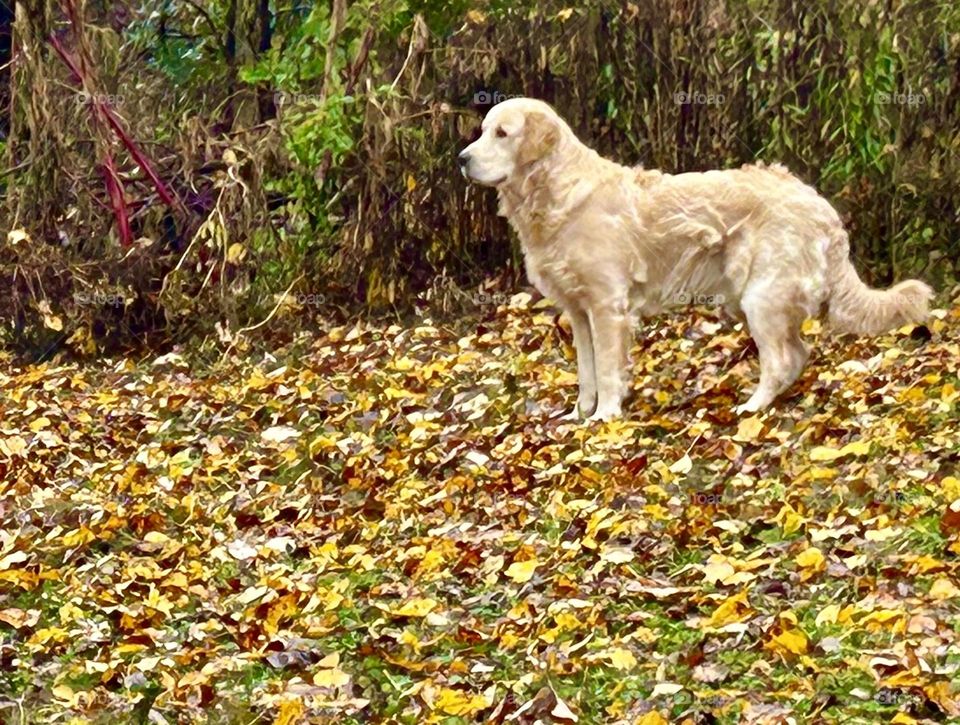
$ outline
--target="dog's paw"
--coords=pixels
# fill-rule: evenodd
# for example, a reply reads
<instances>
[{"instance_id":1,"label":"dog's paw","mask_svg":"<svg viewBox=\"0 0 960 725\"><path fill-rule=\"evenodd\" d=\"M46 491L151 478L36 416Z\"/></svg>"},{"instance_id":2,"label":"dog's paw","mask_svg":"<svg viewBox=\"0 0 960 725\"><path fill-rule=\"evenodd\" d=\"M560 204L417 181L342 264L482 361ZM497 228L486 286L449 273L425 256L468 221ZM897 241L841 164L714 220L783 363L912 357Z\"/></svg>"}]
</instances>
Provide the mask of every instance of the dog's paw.
<instances>
[{"instance_id":1,"label":"dog's paw","mask_svg":"<svg viewBox=\"0 0 960 725\"><path fill-rule=\"evenodd\" d=\"M600 406L592 415L587 418L587 422L606 422L621 417L621 409L619 405L615 406Z\"/></svg>"},{"instance_id":2,"label":"dog's paw","mask_svg":"<svg viewBox=\"0 0 960 725\"><path fill-rule=\"evenodd\" d=\"M559 420L563 422L578 422L583 419L583 415L582 415L578 406L575 406L572 410L560 416Z\"/></svg>"},{"instance_id":3,"label":"dog's paw","mask_svg":"<svg viewBox=\"0 0 960 725\"><path fill-rule=\"evenodd\" d=\"M752 414L757 412L757 409L751 405L749 401L748 402L734 407L733 412L737 417Z\"/></svg>"},{"instance_id":4,"label":"dog's paw","mask_svg":"<svg viewBox=\"0 0 960 725\"><path fill-rule=\"evenodd\" d=\"M579 397L575 406L574 411L579 413L580 418L583 419L591 415L597 407L597 400L596 396Z\"/></svg>"},{"instance_id":5,"label":"dog's paw","mask_svg":"<svg viewBox=\"0 0 960 725\"><path fill-rule=\"evenodd\" d=\"M734 408L734 412L736 416L752 415L758 413L763 413L767 408L769 404L764 404L763 400L757 400L752 396L747 402Z\"/></svg>"}]
</instances>

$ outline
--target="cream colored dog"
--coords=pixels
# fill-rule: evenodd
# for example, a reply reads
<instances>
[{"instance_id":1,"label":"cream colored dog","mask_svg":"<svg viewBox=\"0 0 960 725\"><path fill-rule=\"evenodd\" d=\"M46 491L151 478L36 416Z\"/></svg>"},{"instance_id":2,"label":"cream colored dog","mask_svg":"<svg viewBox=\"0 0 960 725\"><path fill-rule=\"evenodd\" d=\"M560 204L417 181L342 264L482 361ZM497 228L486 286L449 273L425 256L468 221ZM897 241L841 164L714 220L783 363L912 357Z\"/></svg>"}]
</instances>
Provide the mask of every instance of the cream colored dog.
<instances>
[{"instance_id":1,"label":"cream colored dog","mask_svg":"<svg viewBox=\"0 0 960 725\"><path fill-rule=\"evenodd\" d=\"M907 322L924 320L932 290L924 283L911 279L884 291L865 286L849 260L848 237L832 205L782 166L745 165L739 169L673 175L618 165L585 146L550 106L538 100L517 97L494 106L483 121L481 137L461 152L458 160L466 178L498 189L500 208L519 236L532 284L562 307L571 321L577 356L579 392L576 413L604 421L619 416L629 382L629 350L636 318L707 296L746 320L760 354L760 383L738 413L762 411L800 375L809 353L799 334L804 319L825 313L833 327L844 332L873 335Z\"/></svg>"}]
</instances>

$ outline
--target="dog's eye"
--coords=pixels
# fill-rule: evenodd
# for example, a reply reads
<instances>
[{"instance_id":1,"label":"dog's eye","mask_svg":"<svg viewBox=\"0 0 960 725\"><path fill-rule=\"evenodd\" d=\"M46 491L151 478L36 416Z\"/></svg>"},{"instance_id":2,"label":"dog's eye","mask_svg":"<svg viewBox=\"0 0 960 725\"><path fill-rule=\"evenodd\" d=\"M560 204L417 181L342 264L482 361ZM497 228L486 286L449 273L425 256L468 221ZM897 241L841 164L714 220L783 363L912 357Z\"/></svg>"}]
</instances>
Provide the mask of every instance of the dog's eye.
<instances>
[{"instance_id":1,"label":"dog's eye","mask_svg":"<svg viewBox=\"0 0 960 725\"><path fill-rule=\"evenodd\" d=\"M495 132L496 136L499 138L503 138L507 136L508 135L506 131L501 127L498 127Z\"/></svg>"}]
</instances>

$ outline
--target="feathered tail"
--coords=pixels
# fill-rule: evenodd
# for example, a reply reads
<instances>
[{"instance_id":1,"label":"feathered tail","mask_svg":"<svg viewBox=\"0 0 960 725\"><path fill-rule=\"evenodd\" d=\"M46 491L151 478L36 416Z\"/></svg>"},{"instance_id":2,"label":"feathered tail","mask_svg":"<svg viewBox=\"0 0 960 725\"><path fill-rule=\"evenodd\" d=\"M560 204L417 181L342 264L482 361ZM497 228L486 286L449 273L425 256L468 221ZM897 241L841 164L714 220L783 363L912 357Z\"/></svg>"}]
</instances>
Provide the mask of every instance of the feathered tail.
<instances>
[{"instance_id":1,"label":"feathered tail","mask_svg":"<svg viewBox=\"0 0 960 725\"><path fill-rule=\"evenodd\" d=\"M832 327L842 332L864 335L876 335L910 322L920 323L928 316L928 304L933 295L932 289L926 284L918 280L903 281L885 290L873 289L863 283L849 259L849 243L845 232L840 232L833 239L827 254L829 269L830 291L828 319Z\"/></svg>"}]
</instances>

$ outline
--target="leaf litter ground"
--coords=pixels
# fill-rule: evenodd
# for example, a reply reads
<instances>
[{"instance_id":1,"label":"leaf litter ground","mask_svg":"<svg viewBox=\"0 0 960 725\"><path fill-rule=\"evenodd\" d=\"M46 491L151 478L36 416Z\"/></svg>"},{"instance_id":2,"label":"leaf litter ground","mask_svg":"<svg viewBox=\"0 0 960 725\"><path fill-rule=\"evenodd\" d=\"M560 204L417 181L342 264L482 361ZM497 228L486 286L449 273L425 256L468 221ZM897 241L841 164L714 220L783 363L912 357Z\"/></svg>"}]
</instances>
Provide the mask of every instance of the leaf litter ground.
<instances>
[{"instance_id":1,"label":"leaf litter ground","mask_svg":"<svg viewBox=\"0 0 960 725\"><path fill-rule=\"evenodd\" d=\"M753 722L958 722L960 498L958 435L960 304L937 311L927 327L907 327L874 340L830 338L811 322L805 330L816 351L801 379L771 414L738 419L731 412L757 378L755 354L746 335L704 309L648 321L634 350L634 395L621 422L587 425L560 420L577 395L569 334L550 309L522 294L463 330L434 325L336 327L270 355L250 355L201 369L173 354L151 361L10 368L0 375L0 722L73 722L536 722L582 723Z\"/></svg>"}]
</instances>

